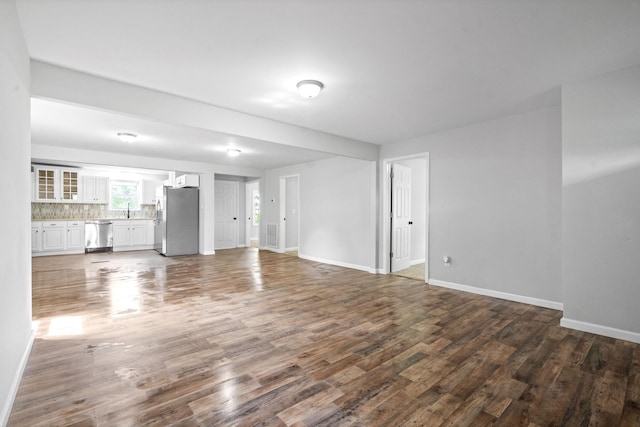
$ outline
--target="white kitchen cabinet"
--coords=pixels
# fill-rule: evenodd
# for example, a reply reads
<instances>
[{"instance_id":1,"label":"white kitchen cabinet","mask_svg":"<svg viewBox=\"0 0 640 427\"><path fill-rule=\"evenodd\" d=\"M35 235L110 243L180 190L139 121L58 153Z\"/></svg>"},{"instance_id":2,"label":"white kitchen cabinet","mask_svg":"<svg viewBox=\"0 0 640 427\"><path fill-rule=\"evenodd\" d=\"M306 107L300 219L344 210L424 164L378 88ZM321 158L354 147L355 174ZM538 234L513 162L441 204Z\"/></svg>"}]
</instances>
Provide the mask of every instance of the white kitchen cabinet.
<instances>
[{"instance_id":1,"label":"white kitchen cabinet","mask_svg":"<svg viewBox=\"0 0 640 427\"><path fill-rule=\"evenodd\" d=\"M140 250L147 249L153 249L154 241L153 233L148 231L153 229L153 220L113 220L113 235L114 251Z\"/></svg>"},{"instance_id":2,"label":"white kitchen cabinet","mask_svg":"<svg viewBox=\"0 0 640 427\"><path fill-rule=\"evenodd\" d=\"M42 202L54 202L59 200L59 169L55 168L42 168L38 167L35 171L35 200Z\"/></svg>"},{"instance_id":3,"label":"white kitchen cabinet","mask_svg":"<svg viewBox=\"0 0 640 427\"><path fill-rule=\"evenodd\" d=\"M31 240L32 254L33 252L37 253L42 251L42 222L32 222L31 227Z\"/></svg>"},{"instance_id":4,"label":"white kitchen cabinet","mask_svg":"<svg viewBox=\"0 0 640 427\"><path fill-rule=\"evenodd\" d=\"M129 221L113 221L113 240L114 250L119 248L124 247L130 246L130 238Z\"/></svg>"},{"instance_id":5,"label":"white kitchen cabinet","mask_svg":"<svg viewBox=\"0 0 640 427\"><path fill-rule=\"evenodd\" d=\"M130 227L130 244L133 246L143 246L147 244L147 231L146 224L142 221L132 221Z\"/></svg>"},{"instance_id":6,"label":"white kitchen cabinet","mask_svg":"<svg viewBox=\"0 0 640 427\"><path fill-rule=\"evenodd\" d=\"M155 244L155 221L151 220L152 221L145 221L146 225L146 244L152 246L156 245Z\"/></svg>"},{"instance_id":7,"label":"white kitchen cabinet","mask_svg":"<svg viewBox=\"0 0 640 427\"><path fill-rule=\"evenodd\" d=\"M81 192L80 194L81 187L79 171L75 170L71 170L61 169L60 171L61 181L60 179L61 191L60 189L61 197L61 201L66 202L77 202L81 201Z\"/></svg>"},{"instance_id":8,"label":"white kitchen cabinet","mask_svg":"<svg viewBox=\"0 0 640 427\"><path fill-rule=\"evenodd\" d=\"M108 203L108 177L94 176L82 176L82 183L83 195L82 199L84 203L89 203L104 204Z\"/></svg>"},{"instance_id":9,"label":"white kitchen cabinet","mask_svg":"<svg viewBox=\"0 0 640 427\"><path fill-rule=\"evenodd\" d=\"M162 181L144 180L142 188L143 186L142 204L150 204L155 205L157 201L157 193L156 191L157 187L162 186L163 182Z\"/></svg>"},{"instance_id":10,"label":"white kitchen cabinet","mask_svg":"<svg viewBox=\"0 0 640 427\"><path fill-rule=\"evenodd\" d=\"M187 174L176 177L175 182L175 188L192 187L199 187L199 175Z\"/></svg>"},{"instance_id":11,"label":"white kitchen cabinet","mask_svg":"<svg viewBox=\"0 0 640 427\"><path fill-rule=\"evenodd\" d=\"M84 236L84 221L68 221L66 226L67 230L67 244L66 249L68 250L79 251L84 252L85 241Z\"/></svg>"},{"instance_id":12,"label":"white kitchen cabinet","mask_svg":"<svg viewBox=\"0 0 640 427\"><path fill-rule=\"evenodd\" d=\"M80 193L81 187L79 170L47 167L37 167L35 173L35 200L39 202L48 202L71 203L79 202L81 200Z\"/></svg>"},{"instance_id":13,"label":"white kitchen cabinet","mask_svg":"<svg viewBox=\"0 0 640 427\"><path fill-rule=\"evenodd\" d=\"M66 249L67 234L66 229L66 221L60 221L58 222L43 222L42 227L42 251L62 251Z\"/></svg>"}]
</instances>

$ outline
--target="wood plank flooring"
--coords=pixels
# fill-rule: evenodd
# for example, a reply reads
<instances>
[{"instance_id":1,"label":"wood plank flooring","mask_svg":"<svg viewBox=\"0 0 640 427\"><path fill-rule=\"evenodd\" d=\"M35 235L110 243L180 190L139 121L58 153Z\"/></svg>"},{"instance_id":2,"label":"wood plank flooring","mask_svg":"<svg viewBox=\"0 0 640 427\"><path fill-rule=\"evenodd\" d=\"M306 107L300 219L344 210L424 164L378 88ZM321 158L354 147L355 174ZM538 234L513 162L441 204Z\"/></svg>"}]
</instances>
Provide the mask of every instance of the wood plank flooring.
<instances>
[{"instance_id":1,"label":"wood plank flooring","mask_svg":"<svg viewBox=\"0 0 640 427\"><path fill-rule=\"evenodd\" d=\"M164 258L150 251L33 258L33 316L39 324L34 345L9 421L9 426L357 426L640 426L640 345L559 327L561 312L440 288L402 277L377 275L307 261L294 257L249 248L220 251L214 256Z\"/></svg>"}]
</instances>

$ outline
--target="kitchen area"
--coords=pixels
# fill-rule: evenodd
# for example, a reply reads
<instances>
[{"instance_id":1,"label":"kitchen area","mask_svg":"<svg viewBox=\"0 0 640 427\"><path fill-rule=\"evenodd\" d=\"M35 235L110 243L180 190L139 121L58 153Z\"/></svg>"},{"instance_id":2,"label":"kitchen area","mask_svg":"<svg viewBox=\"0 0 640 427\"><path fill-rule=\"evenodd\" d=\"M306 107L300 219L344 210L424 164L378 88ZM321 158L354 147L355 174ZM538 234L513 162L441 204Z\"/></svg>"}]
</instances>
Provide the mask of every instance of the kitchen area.
<instances>
[{"instance_id":1,"label":"kitchen area","mask_svg":"<svg viewBox=\"0 0 640 427\"><path fill-rule=\"evenodd\" d=\"M156 250L164 256L198 254L198 197L199 175L147 170L127 170L89 165L50 165L33 163L32 168L31 238L32 256L79 254L98 251L113 251Z\"/></svg>"}]
</instances>

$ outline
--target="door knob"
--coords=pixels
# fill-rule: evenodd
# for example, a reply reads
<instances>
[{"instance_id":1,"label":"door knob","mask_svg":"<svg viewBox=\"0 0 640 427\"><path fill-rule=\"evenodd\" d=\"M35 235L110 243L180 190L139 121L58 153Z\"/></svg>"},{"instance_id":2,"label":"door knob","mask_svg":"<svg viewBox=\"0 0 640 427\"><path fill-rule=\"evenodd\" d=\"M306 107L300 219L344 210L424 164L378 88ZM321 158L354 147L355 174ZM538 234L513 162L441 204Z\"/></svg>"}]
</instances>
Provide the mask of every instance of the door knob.
<instances>
[{"instance_id":1,"label":"door knob","mask_svg":"<svg viewBox=\"0 0 640 427\"><path fill-rule=\"evenodd\" d=\"M237 220L237 217L232 218L235 220Z\"/></svg>"}]
</instances>

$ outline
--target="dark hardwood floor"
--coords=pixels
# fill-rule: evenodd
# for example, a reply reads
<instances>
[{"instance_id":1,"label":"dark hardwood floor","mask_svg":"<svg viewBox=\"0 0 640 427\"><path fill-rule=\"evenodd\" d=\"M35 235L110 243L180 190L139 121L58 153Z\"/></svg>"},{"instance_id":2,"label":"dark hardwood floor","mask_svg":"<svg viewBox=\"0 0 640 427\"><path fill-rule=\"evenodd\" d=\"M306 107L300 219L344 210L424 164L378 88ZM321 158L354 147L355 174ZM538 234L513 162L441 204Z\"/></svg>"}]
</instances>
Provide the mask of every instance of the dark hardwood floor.
<instances>
[{"instance_id":1,"label":"dark hardwood floor","mask_svg":"<svg viewBox=\"0 0 640 427\"><path fill-rule=\"evenodd\" d=\"M220 251L214 256L164 258L151 251L33 258L33 316L39 324L33 349L9 421L9 426L252 426L463 426L640 426L640 345L563 328L557 311L429 286L411 279L365 273L250 248Z\"/></svg>"}]
</instances>

